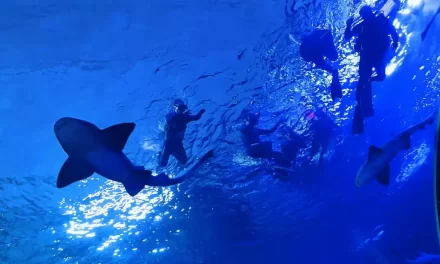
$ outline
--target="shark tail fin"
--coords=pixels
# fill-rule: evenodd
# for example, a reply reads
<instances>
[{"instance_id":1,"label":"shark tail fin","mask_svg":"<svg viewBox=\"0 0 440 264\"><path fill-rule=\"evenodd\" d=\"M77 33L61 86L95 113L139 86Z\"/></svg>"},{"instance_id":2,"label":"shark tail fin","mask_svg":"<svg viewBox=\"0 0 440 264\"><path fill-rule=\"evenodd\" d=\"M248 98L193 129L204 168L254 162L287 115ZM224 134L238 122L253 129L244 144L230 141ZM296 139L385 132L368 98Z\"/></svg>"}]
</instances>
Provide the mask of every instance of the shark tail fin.
<instances>
[{"instance_id":1,"label":"shark tail fin","mask_svg":"<svg viewBox=\"0 0 440 264\"><path fill-rule=\"evenodd\" d=\"M404 149L406 150L410 149L411 145L411 137L410 133L403 133L402 135L401 133L400 140L402 140Z\"/></svg>"},{"instance_id":2,"label":"shark tail fin","mask_svg":"<svg viewBox=\"0 0 440 264\"><path fill-rule=\"evenodd\" d=\"M142 167L135 167L136 171L129 179L124 182L124 186L128 194L133 197L143 190L146 184L150 178L152 173L150 170L143 170L139 169Z\"/></svg>"}]
</instances>

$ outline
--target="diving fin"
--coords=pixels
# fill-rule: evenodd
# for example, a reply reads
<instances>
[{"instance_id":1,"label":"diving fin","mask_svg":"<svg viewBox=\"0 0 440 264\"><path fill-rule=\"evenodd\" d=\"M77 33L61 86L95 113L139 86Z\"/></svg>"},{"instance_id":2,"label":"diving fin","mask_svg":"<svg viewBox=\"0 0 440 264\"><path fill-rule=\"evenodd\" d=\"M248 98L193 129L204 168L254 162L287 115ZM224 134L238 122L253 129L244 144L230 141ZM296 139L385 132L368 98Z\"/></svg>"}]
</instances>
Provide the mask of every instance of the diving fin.
<instances>
[{"instance_id":1,"label":"diving fin","mask_svg":"<svg viewBox=\"0 0 440 264\"><path fill-rule=\"evenodd\" d=\"M386 165L379 173L376 177L376 180L380 183L384 185L389 185L390 181L390 166L388 165Z\"/></svg>"},{"instance_id":2,"label":"diving fin","mask_svg":"<svg viewBox=\"0 0 440 264\"><path fill-rule=\"evenodd\" d=\"M136 196L139 192L143 190L145 186L152 176L152 171L148 170L142 170L141 171L140 166L135 166L135 170L132 174L132 176L127 179L123 184L127 192L131 197Z\"/></svg>"},{"instance_id":3,"label":"diving fin","mask_svg":"<svg viewBox=\"0 0 440 264\"><path fill-rule=\"evenodd\" d=\"M342 98L342 88L340 83L338 71L336 69L335 72L333 74L332 80L330 88L331 90L331 94L332 100L335 100L337 98Z\"/></svg>"},{"instance_id":4,"label":"diving fin","mask_svg":"<svg viewBox=\"0 0 440 264\"><path fill-rule=\"evenodd\" d=\"M363 117L366 118L374 116L374 111L372 97L373 97L372 92L372 86L371 81L361 87L360 88L360 99L359 97L360 104L362 108Z\"/></svg>"},{"instance_id":5,"label":"diving fin","mask_svg":"<svg viewBox=\"0 0 440 264\"><path fill-rule=\"evenodd\" d=\"M63 188L73 183L78 181L83 180L91 176L94 172L93 167L86 162L78 159L74 159L69 156L63 165L58 175L57 182L57 188Z\"/></svg>"},{"instance_id":6,"label":"diving fin","mask_svg":"<svg viewBox=\"0 0 440 264\"><path fill-rule=\"evenodd\" d=\"M352 126L352 135L356 135L361 134L364 132L364 119L362 114L362 110L359 105L356 105L355 110Z\"/></svg>"},{"instance_id":7,"label":"diving fin","mask_svg":"<svg viewBox=\"0 0 440 264\"><path fill-rule=\"evenodd\" d=\"M406 150L410 149L411 146L410 133L402 133L400 136L400 140L402 141L404 150Z\"/></svg>"}]
</instances>

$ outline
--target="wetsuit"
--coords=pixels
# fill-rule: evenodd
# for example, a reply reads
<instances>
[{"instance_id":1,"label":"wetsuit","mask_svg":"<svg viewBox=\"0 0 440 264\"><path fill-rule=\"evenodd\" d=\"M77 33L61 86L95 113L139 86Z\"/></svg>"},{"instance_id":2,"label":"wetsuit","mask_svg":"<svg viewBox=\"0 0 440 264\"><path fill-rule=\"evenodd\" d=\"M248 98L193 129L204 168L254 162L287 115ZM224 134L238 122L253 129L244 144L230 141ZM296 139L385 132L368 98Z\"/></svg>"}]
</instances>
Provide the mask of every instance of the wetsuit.
<instances>
[{"instance_id":1,"label":"wetsuit","mask_svg":"<svg viewBox=\"0 0 440 264\"><path fill-rule=\"evenodd\" d=\"M306 145L304 141L301 136L296 133L292 131L291 133L290 131L288 137L281 142L281 158L276 161L278 165L288 168L289 168L294 164L292 164L296 159L299 150L306 147Z\"/></svg>"},{"instance_id":2,"label":"wetsuit","mask_svg":"<svg viewBox=\"0 0 440 264\"><path fill-rule=\"evenodd\" d=\"M331 141L333 134L333 130L337 125L332 121L330 117L323 113L317 113L314 118L311 125L311 128L313 135L311 153L311 157L314 157L319 151L321 149L319 161L321 164L323 161L323 156L327 151Z\"/></svg>"},{"instance_id":3,"label":"wetsuit","mask_svg":"<svg viewBox=\"0 0 440 264\"><path fill-rule=\"evenodd\" d=\"M337 50L334 44L333 37L331 31L322 29L316 29L304 38L300 46L300 54L303 59L308 62L313 62L317 67L326 71L332 74L331 92L331 96L334 101L337 98L342 98L342 90L341 85L339 81L339 77L338 70L333 68L332 66L325 61L325 58L334 61L338 59L338 55Z\"/></svg>"},{"instance_id":4,"label":"wetsuit","mask_svg":"<svg viewBox=\"0 0 440 264\"><path fill-rule=\"evenodd\" d=\"M356 93L356 97L358 104L362 111L362 117L368 117L373 116L374 112L372 102L372 92L371 81L382 81L386 78L387 53L390 47L390 39L389 35L391 35L393 40L393 49L397 48L399 37L395 28L389 20L381 13L375 16L369 8L365 8L368 14L363 21L351 29L352 19L347 22L347 27L345 31L345 39L348 40L354 36L357 36L355 46L355 50L360 53L359 72L359 80ZM376 72L376 76L372 77L373 67Z\"/></svg>"},{"instance_id":5,"label":"wetsuit","mask_svg":"<svg viewBox=\"0 0 440 264\"><path fill-rule=\"evenodd\" d=\"M181 164L185 164L188 160L186 152L184 148L183 143L184 136L187 126L188 122L199 120L204 112L202 109L197 115L192 115L187 112L180 113L178 112L172 112L166 115L166 126L165 128L166 136L161 155L159 161L159 166L164 167L168 164L168 162L170 155L174 156Z\"/></svg>"},{"instance_id":6,"label":"wetsuit","mask_svg":"<svg viewBox=\"0 0 440 264\"><path fill-rule=\"evenodd\" d=\"M300 54L303 59L308 62L312 62L319 68L331 73L333 72L333 68L325 61L324 57L332 61L338 60L338 53L333 41L333 36L329 30L320 29L316 29L304 38L300 46Z\"/></svg>"},{"instance_id":7,"label":"wetsuit","mask_svg":"<svg viewBox=\"0 0 440 264\"><path fill-rule=\"evenodd\" d=\"M354 36L357 36L355 47L355 50L360 53L359 72L360 79L359 82L367 82L371 77L371 81L383 81L386 76L385 72L387 63L386 59L386 55L390 47L390 40L389 36L390 34L393 40L393 45L396 49L399 38L396 29L388 19L382 14L378 14L378 15L370 19L363 21L351 29L348 26L345 32L345 39L349 39ZM377 76L372 78L372 69L375 68Z\"/></svg>"},{"instance_id":8,"label":"wetsuit","mask_svg":"<svg viewBox=\"0 0 440 264\"><path fill-rule=\"evenodd\" d=\"M264 158L271 159L274 155L272 148L272 142L268 141L260 142L260 136L272 134L278 128L279 124L275 125L272 129L268 130L258 129L253 125L245 125L241 127L240 131L242 136L242 140L247 154L248 155L254 158Z\"/></svg>"}]
</instances>

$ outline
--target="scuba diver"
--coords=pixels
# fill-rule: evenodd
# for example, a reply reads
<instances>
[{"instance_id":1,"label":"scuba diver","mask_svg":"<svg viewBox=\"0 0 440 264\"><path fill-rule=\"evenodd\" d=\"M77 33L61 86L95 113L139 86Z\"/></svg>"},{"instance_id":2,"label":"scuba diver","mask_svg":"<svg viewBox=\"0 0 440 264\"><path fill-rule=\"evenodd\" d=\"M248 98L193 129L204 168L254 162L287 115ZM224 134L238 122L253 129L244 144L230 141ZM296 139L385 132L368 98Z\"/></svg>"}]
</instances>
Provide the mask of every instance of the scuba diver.
<instances>
[{"instance_id":1,"label":"scuba diver","mask_svg":"<svg viewBox=\"0 0 440 264\"><path fill-rule=\"evenodd\" d=\"M376 81L384 81L386 76L387 56L391 44L393 51L397 49L399 42L399 38L396 29L385 15L380 11L376 16L370 6L363 6L359 13L363 21L353 27L354 18L349 18L346 23L347 27L344 34L345 39L348 40L356 36L355 49L360 54L359 71L359 79L356 92L356 96L357 104L352 134L358 134L363 133L363 118L374 116L374 111L372 101L372 91L371 82ZM393 40L392 45L390 42L390 34ZM374 67L376 75L372 76Z\"/></svg>"},{"instance_id":2,"label":"scuba diver","mask_svg":"<svg viewBox=\"0 0 440 264\"><path fill-rule=\"evenodd\" d=\"M304 36L301 44L299 49L301 57L308 62L312 62L319 68L328 72L332 74L331 92L331 96L334 101L337 98L342 98L341 83L340 85L338 70L333 68L331 65L326 62L325 58L335 62L338 58L337 48L335 47L332 34L330 30L320 29L315 29L309 34Z\"/></svg>"},{"instance_id":3,"label":"scuba diver","mask_svg":"<svg viewBox=\"0 0 440 264\"><path fill-rule=\"evenodd\" d=\"M260 136L264 135L268 135L274 133L278 128L281 123L284 122L284 119L280 119L278 123L272 128L268 130L260 129L256 127L259 121L260 113L253 113L245 109L242 113L245 118L245 123L240 129L243 144L244 144L247 155L251 157L255 158L276 159L280 154L279 152L273 151L272 146L273 143L270 141L260 141Z\"/></svg>"},{"instance_id":4,"label":"scuba diver","mask_svg":"<svg viewBox=\"0 0 440 264\"><path fill-rule=\"evenodd\" d=\"M333 136L333 129L337 127L333 120L329 117L325 108L323 105L319 105L315 111L310 109L305 112L305 117L311 121L311 131L313 135L312 138L312 146L310 156L311 160L319 151L319 164L323 164L323 156L327 151Z\"/></svg>"},{"instance_id":5,"label":"scuba diver","mask_svg":"<svg viewBox=\"0 0 440 264\"><path fill-rule=\"evenodd\" d=\"M162 152L159 153L159 167L165 167L168 163L170 155L174 156L180 164L185 164L188 160L186 152L184 148L183 143L184 136L188 123L192 121L196 121L200 119L205 111L205 109L201 109L196 115L192 115L185 104L181 99L175 99L173 107L173 111L166 115L165 136L165 143L164 141Z\"/></svg>"}]
</instances>

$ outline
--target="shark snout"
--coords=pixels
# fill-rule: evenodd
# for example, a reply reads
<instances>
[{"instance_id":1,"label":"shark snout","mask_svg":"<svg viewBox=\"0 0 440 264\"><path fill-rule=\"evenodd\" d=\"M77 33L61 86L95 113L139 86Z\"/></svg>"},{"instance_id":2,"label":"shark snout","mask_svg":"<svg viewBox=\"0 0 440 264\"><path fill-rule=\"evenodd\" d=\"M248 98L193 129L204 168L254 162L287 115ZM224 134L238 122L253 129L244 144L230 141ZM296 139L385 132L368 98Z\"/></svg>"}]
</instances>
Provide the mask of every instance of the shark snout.
<instances>
[{"instance_id":1,"label":"shark snout","mask_svg":"<svg viewBox=\"0 0 440 264\"><path fill-rule=\"evenodd\" d=\"M59 132L62 128L70 122L70 118L62 118L58 120L54 125L54 129L55 133Z\"/></svg>"}]
</instances>

